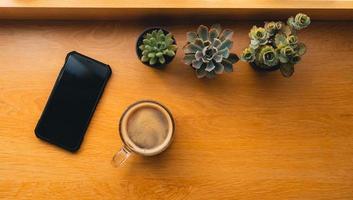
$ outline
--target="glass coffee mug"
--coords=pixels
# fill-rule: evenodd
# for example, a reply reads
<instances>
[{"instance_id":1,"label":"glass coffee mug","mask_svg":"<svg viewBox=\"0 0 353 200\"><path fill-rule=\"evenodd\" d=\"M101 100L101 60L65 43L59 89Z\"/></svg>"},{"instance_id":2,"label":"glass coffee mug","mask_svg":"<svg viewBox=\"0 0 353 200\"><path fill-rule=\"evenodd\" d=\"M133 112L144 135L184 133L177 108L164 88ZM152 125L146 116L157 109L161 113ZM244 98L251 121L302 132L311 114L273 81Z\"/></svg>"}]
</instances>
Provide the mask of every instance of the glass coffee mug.
<instances>
[{"instance_id":1,"label":"glass coffee mug","mask_svg":"<svg viewBox=\"0 0 353 200\"><path fill-rule=\"evenodd\" d=\"M135 153L144 156L153 156L159 154L169 147L173 139L175 126L171 112L164 106L157 102L149 100L142 100L144 101L139 101L131 105L126 109L121 118L119 124L119 130L120 136L123 142L123 147L114 156L112 160L112 164L117 167L122 165L132 153Z\"/></svg>"}]
</instances>

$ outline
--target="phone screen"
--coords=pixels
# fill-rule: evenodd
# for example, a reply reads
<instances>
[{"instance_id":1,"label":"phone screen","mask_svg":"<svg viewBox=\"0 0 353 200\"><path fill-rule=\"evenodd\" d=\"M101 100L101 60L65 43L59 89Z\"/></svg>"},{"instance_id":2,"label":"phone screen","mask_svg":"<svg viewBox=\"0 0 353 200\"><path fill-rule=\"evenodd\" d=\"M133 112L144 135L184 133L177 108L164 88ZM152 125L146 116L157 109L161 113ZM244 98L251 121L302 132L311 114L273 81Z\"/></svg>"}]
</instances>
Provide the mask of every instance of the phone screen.
<instances>
[{"instance_id":1,"label":"phone screen","mask_svg":"<svg viewBox=\"0 0 353 200\"><path fill-rule=\"evenodd\" d=\"M109 66L75 52L70 52L66 58L66 61L61 72L60 73L40 119L35 130L36 135L40 138L71 151L75 151L79 149L90 120L108 79L110 78L111 71Z\"/></svg>"}]
</instances>

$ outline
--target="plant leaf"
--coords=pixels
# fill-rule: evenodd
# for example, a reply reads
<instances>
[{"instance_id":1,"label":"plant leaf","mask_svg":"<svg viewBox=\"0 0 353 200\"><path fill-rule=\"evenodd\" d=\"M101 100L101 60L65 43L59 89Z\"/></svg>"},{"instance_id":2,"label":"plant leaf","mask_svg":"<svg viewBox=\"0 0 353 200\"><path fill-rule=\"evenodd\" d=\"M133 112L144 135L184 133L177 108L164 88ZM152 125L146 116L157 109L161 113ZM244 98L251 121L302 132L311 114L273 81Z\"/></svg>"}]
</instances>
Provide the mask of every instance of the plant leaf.
<instances>
[{"instance_id":1,"label":"plant leaf","mask_svg":"<svg viewBox=\"0 0 353 200\"><path fill-rule=\"evenodd\" d=\"M150 51L145 50L143 52L142 50L142 55L146 55L147 56L149 52Z\"/></svg>"},{"instance_id":2,"label":"plant leaf","mask_svg":"<svg viewBox=\"0 0 353 200\"><path fill-rule=\"evenodd\" d=\"M192 63L192 67L196 69L200 69L201 65L202 67L203 62L201 61L193 60Z\"/></svg>"},{"instance_id":3,"label":"plant leaf","mask_svg":"<svg viewBox=\"0 0 353 200\"><path fill-rule=\"evenodd\" d=\"M154 53L148 53L147 57L148 56L149 58L153 58L157 55Z\"/></svg>"},{"instance_id":4,"label":"plant leaf","mask_svg":"<svg viewBox=\"0 0 353 200\"><path fill-rule=\"evenodd\" d=\"M215 73L214 71L210 71L212 72L207 72L206 77L209 78L214 78L216 74Z\"/></svg>"},{"instance_id":5,"label":"plant leaf","mask_svg":"<svg viewBox=\"0 0 353 200\"><path fill-rule=\"evenodd\" d=\"M144 38L148 39L152 38L152 34L151 33L147 33Z\"/></svg>"},{"instance_id":6,"label":"plant leaf","mask_svg":"<svg viewBox=\"0 0 353 200\"><path fill-rule=\"evenodd\" d=\"M222 55L223 58L228 58L229 54L229 49L225 48L223 49L219 51L218 50L218 55Z\"/></svg>"},{"instance_id":7,"label":"plant leaf","mask_svg":"<svg viewBox=\"0 0 353 200\"><path fill-rule=\"evenodd\" d=\"M208 63L205 69L207 72L210 72L215 69L215 66L212 60L209 62Z\"/></svg>"},{"instance_id":8,"label":"plant leaf","mask_svg":"<svg viewBox=\"0 0 353 200\"><path fill-rule=\"evenodd\" d=\"M150 59L148 57L144 55L144 56L141 57L141 60L142 62L146 62Z\"/></svg>"},{"instance_id":9,"label":"plant leaf","mask_svg":"<svg viewBox=\"0 0 353 200\"><path fill-rule=\"evenodd\" d=\"M222 74L224 70L225 69L223 64L219 63L215 63L216 68L214 69L216 70L214 70L216 74Z\"/></svg>"},{"instance_id":10,"label":"plant leaf","mask_svg":"<svg viewBox=\"0 0 353 200\"><path fill-rule=\"evenodd\" d=\"M222 42L223 41L227 39L230 39L231 40L233 35L233 31L229 29L225 29L225 31L224 29L219 38Z\"/></svg>"},{"instance_id":11,"label":"plant leaf","mask_svg":"<svg viewBox=\"0 0 353 200\"><path fill-rule=\"evenodd\" d=\"M183 62L187 65L191 65L193 60L195 59L195 54L186 54L183 59Z\"/></svg>"},{"instance_id":12,"label":"plant leaf","mask_svg":"<svg viewBox=\"0 0 353 200\"><path fill-rule=\"evenodd\" d=\"M225 48L230 49L232 47L233 43L231 40L227 39L225 40L224 40L220 46L219 45L218 49L221 50Z\"/></svg>"},{"instance_id":13,"label":"plant leaf","mask_svg":"<svg viewBox=\"0 0 353 200\"><path fill-rule=\"evenodd\" d=\"M290 77L294 72L294 64L288 63L284 63L286 64L282 64L280 67L280 70L283 76L286 77Z\"/></svg>"},{"instance_id":14,"label":"plant leaf","mask_svg":"<svg viewBox=\"0 0 353 200\"><path fill-rule=\"evenodd\" d=\"M205 77L207 73L204 68L205 67L201 67L201 68L196 70L195 72L197 77L200 78L201 78Z\"/></svg>"},{"instance_id":15,"label":"plant leaf","mask_svg":"<svg viewBox=\"0 0 353 200\"><path fill-rule=\"evenodd\" d=\"M275 42L276 46L285 45L287 43L286 38L287 37L283 34L279 34L281 33L277 34L276 34L275 38Z\"/></svg>"},{"instance_id":16,"label":"plant leaf","mask_svg":"<svg viewBox=\"0 0 353 200\"><path fill-rule=\"evenodd\" d=\"M172 45L174 41L173 39L165 39L165 43L166 47Z\"/></svg>"},{"instance_id":17,"label":"plant leaf","mask_svg":"<svg viewBox=\"0 0 353 200\"><path fill-rule=\"evenodd\" d=\"M163 56L163 53L162 52L158 52L155 54L158 58L159 57Z\"/></svg>"},{"instance_id":18,"label":"plant leaf","mask_svg":"<svg viewBox=\"0 0 353 200\"><path fill-rule=\"evenodd\" d=\"M169 33L164 37L171 39L172 39L173 35L170 33Z\"/></svg>"},{"instance_id":19,"label":"plant leaf","mask_svg":"<svg viewBox=\"0 0 353 200\"><path fill-rule=\"evenodd\" d=\"M204 41L208 40L208 27L204 26L205 25L200 25L197 30L197 33L200 38Z\"/></svg>"},{"instance_id":20,"label":"plant leaf","mask_svg":"<svg viewBox=\"0 0 353 200\"><path fill-rule=\"evenodd\" d=\"M170 50L166 49L164 53L166 55L170 57L171 57L175 56L175 52Z\"/></svg>"},{"instance_id":21,"label":"plant leaf","mask_svg":"<svg viewBox=\"0 0 353 200\"><path fill-rule=\"evenodd\" d=\"M297 49L298 47L298 55L301 56L305 54L306 52L306 47L304 43L299 43Z\"/></svg>"},{"instance_id":22,"label":"plant leaf","mask_svg":"<svg viewBox=\"0 0 353 200\"><path fill-rule=\"evenodd\" d=\"M160 57L159 56L159 61L162 65L163 64L165 63L165 59L163 55Z\"/></svg>"},{"instance_id":23,"label":"plant leaf","mask_svg":"<svg viewBox=\"0 0 353 200\"><path fill-rule=\"evenodd\" d=\"M217 30L219 36L221 33L222 29L220 24L213 24L211 27L211 29L213 29Z\"/></svg>"},{"instance_id":24,"label":"plant leaf","mask_svg":"<svg viewBox=\"0 0 353 200\"><path fill-rule=\"evenodd\" d=\"M197 38L194 42L195 46L196 45L201 49L203 49L205 47L203 41L201 39Z\"/></svg>"},{"instance_id":25,"label":"plant leaf","mask_svg":"<svg viewBox=\"0 0 353 200\"><path fill-rule=\"evenodd\" d=\"M164 35L164 33L160 28L157 32L157 37L161 37L160 36Z\"/></svg>"},{"instance_id":26,"label":"plant leaf","mask_svg":"<svg viewBox=\"0 0 353 200\"><path fill-rule=\"evenodd\" d=\"M149 39L149 42L151 46L154 46L155 42L156 44L156 39L157 38L153 37Z\"/></svg>"},{"instance_id":27,"label":"plant leaf","mask_svg":"<svg viewBox=\"0 0 353 200\"><path fill-rule=\"evenodd\" d=\"M177 49L177 45L169 45L168 48L168 50L176 51Z\"/></svg>"},{"instance_id":28,"label":"plant leaf","mask_svg":"<svg viewBox=\"0 0 353 200\"><path fill-rule=\"evenodd\" d=\"M153 30L152 33L152 37L155 38L157 37L157 30Z\"/></svg>"},{"instance_id":29,"label":"plant leaf","mask_svg":"<svg viewBox=\"0 0 353 200\"><path fill-rule=\"evenodd\" d=\"M222 55L215 55L213 59L218 63L220 63L222 61L223 57Z\"/></svg>"},{"instance_id":30,"label":"plant leaf","mask_svg":"<svg viewBox=\"0 0 353 200\"><path fill-rule=\"evenodd\" d=\"M212 43L214 40L215 39L218 37L218 31L215 29L211 29L209 32L209 39Z\"/></svg>"},{"instance_id":31,"label":"plant leaf","mask_svg":"<svg viewBox=\"0 0 353 200\"><path fill-rule=\"evenodd\" d=\"M195 57L194 58L199 61L200 60L202 59L203 55L202 51L198 51L195 53Z\"/></svg>"},{"instance_id":32,"label":"plant leaf","mask_svg":"<svg viewBox=\"0 0 353 200\"><path fill-rule=\"evenodd\" d=\"M147 45L146 46L145 44L144 49L149 51L153 48L151 46Z\"/></svg>"},{"instance_id":33,"label":"plant leaf","mask_svg":"<svg viewBox=\"0 0 353 200\"><path fill-rule=\"evenodd\" d=\"M197 34L194 32L187 32L187 41L191 43L193 43L197 37Z\"/></svg>"},{"instance_id":34,"label":"plant leaf","mask_svg":"<svg viewBox=\"0 0 353 200\"><path fill-rule=\"evenodd\" d=\"M154 57L149 60L149 64L152 65L156 64L157 60L157 57Z\"/></svg>"},{"instance_id":35,"label":"plant leaf","mask_svg":"<svg viewBox=\"0 0 353 200\"><path fill-rule=\"evenodd\" d=\"M226 60L224 60L223 59L222 64L224 67L224 71L227 72L233 72L233 68L232 63Z\"/></svg>"},{"instance_id":36,"label":"plant leaf","mask_svg":"<svg viewBox=\"0 0 353 200\"><path fill-rule=\"evenodd\" d=\"M149 45L150 44L150 40L148 39L143 39L143 44L148 44Z\"/></svg>"},{"instance_id":37,"label":"plant leaf","mask_svg":"<svg viewBox=\"0 0 353 200\"><path fill-rule=\"evenodd\" d=\"M239 58L236 54L230 53L228 57L227 59L226 57L226 60L233 64L239 61Z\"/></svg>"},{"instance_id":38,"label":"plant leaf","mask_svg":"<svg viewBox=\"0 0 353 200\"><path fill-rule=\"evenodd\" d=\"M292 33L292 31L289 26L284 25L282 28L282 32L287 36L291 35Z\"/></svg>"},{"instance_id":39,"label":"plant leaf","mask_svg":"<svg viewBox=\"0 0 353 200\"><path fill-rule=\"evenodd\" d=\"M292 17L288 18L287 23L287 25L293 28L294 20L294 19L295 18Z\"/></svg>"},{"instance_id":40,"label":"plant leaf","mask_svg":"<svg viewBox=\"0 0 353 200\"><path fill-rule=\"evenodd\" d=\"M212 46L217 48L223 43L217 38L215 39L214 40L212 44Z\"/></svg>"},{"instance_id":41,"label":"plant leaf","mask_svg":"<svg viewBox=\"0 0 353 200\"><path fill-rule=\"evenodd\" d=\"M251 48L253 49L257 49L259 46L259 41L255 40L251 40L250 45Z\"/></svg>"},{"instance_id":42,"label":"plant leaf","mask_svg":"<svg viewBox=\"0 0 353 200\"><path fill-rule=\"evenodd\" d=\"M196 53L198 51L202 51L202 47L201 49L199 46L192 43L189 44L184 47L184 50L185 54L192 53Z\"/></svg>"},{"instance_id":43,"label":"plant leaf","mask_svg":"<svg viewBox=\"0 0 353 200\"><path fill-rule=\"evenodd\" d=\"M288 62L288 58L280 54L278 54L279 59L281 63L287 63Z\"/></svg>"}]
</instances>

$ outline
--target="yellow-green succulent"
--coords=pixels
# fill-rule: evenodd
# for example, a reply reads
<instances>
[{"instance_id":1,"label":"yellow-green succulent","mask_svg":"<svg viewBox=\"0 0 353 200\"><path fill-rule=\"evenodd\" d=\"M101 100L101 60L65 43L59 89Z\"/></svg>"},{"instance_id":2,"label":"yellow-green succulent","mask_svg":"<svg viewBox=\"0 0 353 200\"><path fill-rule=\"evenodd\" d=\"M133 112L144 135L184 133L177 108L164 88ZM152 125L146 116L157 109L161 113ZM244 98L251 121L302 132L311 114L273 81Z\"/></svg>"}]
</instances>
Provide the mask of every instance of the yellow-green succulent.
<instances>
[{"instance_id":1,"label":"yellow-green succulent","mask_svg":"<svg viewBox=\"0 0 353 200\"><path fill-rule=\"evenodd\" d=\"M278 30L277 27L276 22L272 22L274 21L270 22L266 22L264 27L267 32L271 35L276 34L274 33Z\"/></svg>"},{"instance_id":2,"label":"yellow-green succulent","mask_svg":"<svg viewBox=\"0 0 353 200\"><path fill-rule=\"evenodd\" d=\"M273 47L269 45L265 45L260 48L259 52L256 56L256 60L255 61L257 65L261 65L263 68L267 68L272 67L278 64L279 63L279 59L277 55L277 53Z\"/></svg>"},{"instance_id":3,"label":"yellow-green succulent","mask_svg":"<svg viewBox=\"0 0 353 200\"><path fill-rule=\"evenodd\" d=\"M298 37L295 35L288 35L286 39L288 44L293 46L297 45L298 41Z\"/></svg>"},{"instance_id":4,"label":"yellow-green succulent","mask_svg":"<svg viewBox=\"0 0 353 200\"><path fill-rule=\"evenodd\" d=\"M140 45L139 48L142 52L142 54L141 61L147 63L152 66L158 64L165 64L166 60L165 56L166 57L171 57L175 56L175 53L177 49L177 47L174 43L174 41L173 37L171 33L165 34L163 30L159 29L160 30L154 30L150 33L145 34L143 37L143 44Z\"/></svg>"},{"instance_id":5,"label":"yellow-green succulent","mask_svg":"<svg viewBox=\"0 0 353 200\"><path fill-rule=\"evenodd\" d=\"M305 54L306 48L304 44L298 41L297 31L307 27L310 23L310 17L303 13L299 13L294 17L290 17L287 21L287 25L279 21L277 22L272 21L265 23L264 27L253 26L249 33L250 41L249 47L245 48L241 56L241 60L251 63L261 69L277 69L279 68L284 77L288 77L292 75L294 71L294 64L298 63L301 59L301 56Z\"/></svg>"},{"instance_id":6,"label":"yellow-green succulent","mask_svg":"<svg viewBox=\"0 0 353 200\"><path fill-rule=\"evenodd\" d=\"M249 62L254 62L255 60L255 52L253 48L249 47L245 49L244 49L241 56L241 60L243 60Z\"/></svg>"},{"instance_id":7,"label":"yellow-green succulent","mask_svg":"<svg viewBox=\"0 0 353 200\"><path fill-rule=\"evenodd\" d=\"M309 18L306 14L300 13L298 13L294 18L292 17L289 18L287 22L288 25L292 27L296 30L300 30L307 27L311 22L310 16Z\"/></svg>"},{"instance_id":8,"label":"yellow-green succulent","mask_svg":"<svg viewBox=\"0 0 353 200\"><path fill-rule=\"evenodd\" d=\"M257 49L259 46L264 45L267 43L270 36L270 33L266 31L266 29L261 27L253 26L251 30L250 31L249 36L251 40L251 42L250 46L255 49Z\"/></svg>"}]
</instances>

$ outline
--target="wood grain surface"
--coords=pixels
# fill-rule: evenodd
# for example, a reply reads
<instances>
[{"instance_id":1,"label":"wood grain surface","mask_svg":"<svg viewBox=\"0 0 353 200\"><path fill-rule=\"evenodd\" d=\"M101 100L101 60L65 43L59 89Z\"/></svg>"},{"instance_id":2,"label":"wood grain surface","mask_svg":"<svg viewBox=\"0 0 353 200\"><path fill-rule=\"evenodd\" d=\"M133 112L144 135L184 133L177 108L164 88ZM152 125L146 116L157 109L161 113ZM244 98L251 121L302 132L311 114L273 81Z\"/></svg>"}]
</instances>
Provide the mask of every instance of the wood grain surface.
<instances>
[{"instance_id":1,"label":"wood grain surface","mask_svg":"<svg viewBox=\"0 0 353 200\"><path fill-rule=\"evenodd\" d=\"M127 19L136 18L143 18L153 15L159 15L172 16L182 18L186 16L191 17L200 16L203 18L209 18L220 17L228 19L253 19L284 18L297 12L304 11L314 19L329 20L353 20L353 0L254 0L186 0L182 1L178 0L105 0L40 0L0 0L0 19L54 19L58 20L75 19L81 19L89 20L96 19L107 20L127 18Z\"/></svg>"},{"instance_id":2,"label":"wood grain surface","mask_svg":"<svg viewBox=\"0 0 353 200\"><path fill-rule=\"evenodd\" d=\"M73 7L79 8L86 7L104 7L119 8L117 7L126 8L333 8L353 8L353 0L280 0L282 1L274 0L246 0L248 1L240 0L188 0L184 1L174 0L170 0L166 1L162 0L137 0L133 1L127 0L121 0L117 1L113 0L63 0L59 1L51 0L37 0L33 1L29 0L25 1L15 0L1 0L0 6L5 7L40 7L44 8L47 7L51 8L60 7L64 8Z\"/></svg>"},{"instance_id":3,"label":"wood grain surface","mask_svg":"<svg viewBox=\"0 0 353 200\"><path fill-rule=\"evenodd\" d=\"M136 37L147 27L158 25L162 22L142 22L18 21L0 21L0 199L206 199L276 199L353 200L353 36L353 22L313 22L309 28L301 32L298 38L307 44L308 52L295 68L295 74L289 79L283 78L278 71L270 73L256 73L245 63L237 63L233 73L218 76L215 80L198 80L190 67L186 66L181 62L186 31L195 30L201 21L182 21L170 20L163 23L175 36L180 48L174 61L164 70L155 70L140 63L135 54ZM72 154L36 138L33 131L64 61L65 55L73 49L111 65L113 73L88 129L79 153ZM120 116L128 105L140 99L153 99L165 104L172 112L176 121L176 135L173 145L164 153L155 157L145 158L135 155L130 158L124 167L117 169L111 166L110 161L113 155L121 146L117 124ZM221 21L224 26L235 30L233 52L239 54L249 41L247 34L252 24L262 24L258 22Z\"/></svg>"}]
</instances>

